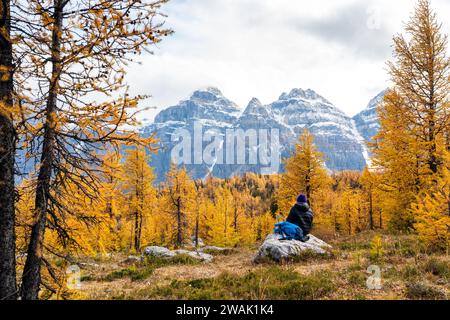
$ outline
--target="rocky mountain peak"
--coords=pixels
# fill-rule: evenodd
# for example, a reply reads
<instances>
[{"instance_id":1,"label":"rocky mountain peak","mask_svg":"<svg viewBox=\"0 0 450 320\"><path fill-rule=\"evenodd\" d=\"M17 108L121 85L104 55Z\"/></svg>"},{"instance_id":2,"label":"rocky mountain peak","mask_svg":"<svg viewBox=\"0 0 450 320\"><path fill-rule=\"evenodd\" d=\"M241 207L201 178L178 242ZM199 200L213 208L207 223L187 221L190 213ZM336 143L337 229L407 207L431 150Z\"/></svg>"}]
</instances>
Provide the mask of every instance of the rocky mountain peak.
<instances>
[{"instance_id":1,"label":"rocky mountain peak","mask_svg":"<svg viewBox=\"0 0 450 320\"><path fill-rule=\"evenodd\" d=\"M367 106L365 110L362 111L363 112L366 110L369 110L376 109L378 106L382 101L384 97L387 93L389 89L387 88L379 93L379 94L372 99L370 101Z\"/></svg>"},{"instance_id":2,"label":"rocky mountain peak","mask_svg":"<svg viewBox=\"0 0 450 320\"><path fill-rule=\"evenodd\" d=\"M258 98L255 97L251 99L247 107L247 108L252 107L257 107L262 106L262 104Z\"/></svg>"},{"instance_id":3,"label":"rocky mountain peak","mask_svg":"<svg viewBox=\"0 0 450 320\"><path fill-rule=\"evenodd\" d=\"M207 87L207 88L194 91L188 99L181 101L176 105L168 108L160 112L155 118L155 123L165 123L169 121L182 122L188 122L201 119L217 120L223 122L231 123L236 120L240 113L240 110L236 104L225 97L223 95L219 89L212 87Z\"/></svg>"},{"instance_id":4,"label":"rocky mountain peak","mask_svg":"<svg viewBox=\"0 0 450 320\"><path fill-rule=\"evenodd\" d=\"M318 100L324 103L329 104L330 104L330 102L311 89L304 90L300 88L294 88L288 93L283 93L279 98L279 100L290 100L294 99L307 100Z\"/></svg>"},{"instance_id":5,"label":"rocky mountain peak","mask_svg":"<svg viewBox=\"0 0 450 320\"><path fill-rule=\"evenodd\" d=\"M214 101L224 97L222 93L218 88L214 87L208 87L206 88L197 90L192 94L190 99L192 100L209 101Z\"/></svg>"}]
</instances>

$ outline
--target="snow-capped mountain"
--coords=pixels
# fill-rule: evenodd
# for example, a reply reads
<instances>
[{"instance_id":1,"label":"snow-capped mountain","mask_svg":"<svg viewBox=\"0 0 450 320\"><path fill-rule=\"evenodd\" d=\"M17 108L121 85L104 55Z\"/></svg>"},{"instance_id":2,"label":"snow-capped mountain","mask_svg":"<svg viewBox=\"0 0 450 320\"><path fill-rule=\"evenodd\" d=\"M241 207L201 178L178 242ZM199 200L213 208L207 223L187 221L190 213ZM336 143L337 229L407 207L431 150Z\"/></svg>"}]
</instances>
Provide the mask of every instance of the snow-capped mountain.
<instances>
[{"instance_id":1,"label":"snow-capped mountain","mask_svg":"<svg viewBox=\"0 0 450 320\"><path fill-rule=\"evenodd\" d=\"M293 89L288 93L283 93L278 100L268 105L263 106L253 99L238 121L237 126L245 129L252 128L270 128L274 127L279 128L283 159L292 153L294 144L301 133L306 128L314 135L316 144L319 150L324 153L327 167L331 170L358 170L364 167L366 151L364 145L360 143L362 139L357 132L351 119L327 100L312 90Z\"/></svg>"},{"instance_id":2,"label":"snow-capped mountain","mask_svg":"<svg viewBox=\"0 0 450 320\"><path fill-rule=\"evenodd\" d=\"M155 118L155 123L167 123L172 121L189 123L199 119L208 120L215 125L219 125L222 123L234 123L239 115L240 111L239 107L231 101L224 97L220 91L216 88L209 87L205 89L195 91L189 99L182 101L177 105L161 111Z\"/></svg>"},{"instance_id":3,"label":"snow-capped mountain","mask_svg":"<svg viewBox=\"0 0 450 320\"><path fill-rule=\"evenodd\" d=\"M314 136L317 147L324 154L327 168L331 170L361 170L366 164L368 155L364 141L364 137L360 135L354 120L346 115L327 100L312 90L294 89L287 93L282 93L278 100L264 106L256 97L252 99L242 113L237 105L228 99L217 88L206 88L194 92L188 99L181 102L160 112L156 117L154 123L142 129L144 135L155 133L159 141L160 151L152 159L152 164L159 181L164 180L164 175L170 166L171 152L180 139L173 139L173 135L179 135L179 129L185 130L183 136L190 136L189 140L196 140L194 132L201 124L203 133L225 137L227 129L244 132L257 131L261 129L279 129L279 134L281 157L285 158L291 155L298 137L306 127ZM220 158L224 148L223 143L219 147L219 154L209 163L199 162L195 163L195 158L201 150L196 150L192 143L192 148L187 152L193 163L185 166L193 178L203 178L210 172L217 177L224 178L249 171L260 173L262 168L261 164L250 164L251 161L241 164L231 164L221 158L226 159L226 155ZM209 136L201 144L204 150L211 141Z\"/></svg>"},{"instance_id":4,"label":"snow-capped mountain","mask_svg":"<svg viewBox=\"0 0 450 320\"><path fill-rule=\"evenodd\" d=\"M154 133L159 140L159 153L152 155L151 163L157 177L157 181L162 181L172 162L171 153L173 148L178 142L172 140L178 131L183 130L190 139L194 140L194 130L196 124L201 124L203 134L209 130L223 130L227 128L232 128L237 121L241 112L237 105L222 95L222 93L216 88L209 87L195 91L187 100L183 100L178 104L161 111L155 118L154 123L143 128L142 132L144 136L148 136ZM192 177L199 178L205 177L211 169L211 166L203 163L199 164L192 160L192 164L185 165ZM217 167L213 175L225 178L228 174L217 172ZM195 158L196 153L201 152L192 148L191 152L192 158ZM192 147L195 141L191 141ZM201 143L205 147L206 143Z\"/></svg>"},{"instance_id":5,"label":"snow-capped mountain","mask_svg":"<svg viewBox=\"0 0 450 320\"><path fill-rule=\"evenodd\" d=\"M375 97L371 100L365 109L353 117L357 129L366 141L370 141L376 134L380 128L377 112L377 107L382 101L388 90L387 88L381 92Z\"/></svg>"}]
</instances>

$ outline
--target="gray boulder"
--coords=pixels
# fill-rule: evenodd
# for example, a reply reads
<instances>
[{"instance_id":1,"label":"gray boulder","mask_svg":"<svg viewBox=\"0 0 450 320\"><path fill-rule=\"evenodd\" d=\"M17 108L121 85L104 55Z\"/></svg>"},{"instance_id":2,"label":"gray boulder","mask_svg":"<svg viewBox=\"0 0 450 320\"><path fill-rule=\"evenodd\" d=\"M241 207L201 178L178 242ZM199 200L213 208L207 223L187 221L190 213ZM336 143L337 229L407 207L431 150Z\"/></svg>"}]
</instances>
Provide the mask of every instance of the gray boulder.
<instances>
[{"instance_id":1,"label":"gray boulder","mask_svg":"<svg viewBox=\"0 0 450 320\"><path fill-rule=\"evenodd\" d=\"M309 235L310 239L306 242L303 242L295 240L280 240L280 236L276 234L269 235L261 246L254 260L256 263L264 261L268 259L279 262L288 260L298 256L301 252L309 250L318 254L329 254L330 245L312 235Z\"/></svg>"},{"instance_id":2,"label":"gray boulder","mask_svg":"<svg viewBox=\"0 0 450 320\"><path fill-rule=\"evenodd\" d=\"M213 258L213 256L212 255L197 251L193 251L189 253L190 256L196 259L198 259L204 262L208 262L206 263L212 262Z\"/></svg>"},{"instance_id":3,"label":"gray boulder","mask_svg":"<svg viewBox=\"0 0 450 320\"><path fill-rule=\"evenodd\" d=\"M152 256L162 258L168 258L173 257L177 254L176 253L164 247L153 246L149 246L144 249L144 255L148 256Z\"/></svg>"},{"instance_id":4,"label":"gray boulder","mask_svg":"<svg viewBox=\"0 0 450 320\"><path fill-rule=\"evenodd\" d=\"M187 250L181 249L177 249L179 250L175 250L171 251L176 254L174 255L189 255L190 252L192 252Z\"/></svg>"},{"instance_id":5,"label":"gray boulder","mask_svg":"<svg viewBox=\"0 0 450 320\"><path fill-rule=\"evenodd\" d=\"M210 262L214 259L212 255L197 251L179 250L170 250L164 247L152 246L144 248L144 256L151 256L161 258L170 258L174 257L178 255L187 255L193 258L200 260L204 262Z\"/></svg>"},{"instance_id":6,"label":"gray boulder","mask_svg":"<svg viewBox=\"0 0 450 320\"><path fill-rule=\"evenodd\" d=\"M142 263L143 261L143 257L141 256L135 256L131 255L129 256L128 256L126 260L123 261L124 264L133 264Z\"/></svg>"},{"instance_id":7,"label":"gray boulder","mask_svg":"<svg viewBox=\"0 0 450 320\"><path fill-rule=\"evenodd\" d=\"M177 255L178 255L182 254L187 255L195 259L202 260L200 261L207 262L212 262L213 258L213 256L209 254L204 253L199 251L178 250L171 251Z\"/></svg>"}]
</instances>

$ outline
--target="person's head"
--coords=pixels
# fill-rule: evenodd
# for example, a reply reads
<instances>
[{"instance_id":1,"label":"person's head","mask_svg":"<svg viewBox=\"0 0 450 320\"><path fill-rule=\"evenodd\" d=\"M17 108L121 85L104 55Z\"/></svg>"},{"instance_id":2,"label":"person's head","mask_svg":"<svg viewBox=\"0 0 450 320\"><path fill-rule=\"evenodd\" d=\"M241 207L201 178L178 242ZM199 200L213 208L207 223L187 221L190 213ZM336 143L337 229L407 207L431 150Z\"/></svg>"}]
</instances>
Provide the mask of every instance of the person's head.
<instances>
[{"instance_id":1,"label":"person's head","mask_svg":"<svg viewBox=\"0 0 450 320\"><path fill-rule=\"evenodd\" d=\"M300 194L297 198L297 203L307 203L307 199L306 195L302 194Z\"/></svg>"}]
</instances>

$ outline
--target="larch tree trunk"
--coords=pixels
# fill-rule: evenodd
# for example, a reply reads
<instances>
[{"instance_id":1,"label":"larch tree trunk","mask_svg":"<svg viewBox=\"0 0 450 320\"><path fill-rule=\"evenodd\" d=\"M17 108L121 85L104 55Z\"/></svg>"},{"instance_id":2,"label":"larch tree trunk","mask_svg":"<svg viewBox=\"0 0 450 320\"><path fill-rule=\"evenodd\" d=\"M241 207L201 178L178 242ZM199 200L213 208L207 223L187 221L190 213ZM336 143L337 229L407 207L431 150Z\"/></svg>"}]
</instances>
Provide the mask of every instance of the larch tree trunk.
<instances>
[{"instance_id":1,"label":"larch tree trunk","mask_svg":"<svg viewBox=\"0 0 450 320\"><path fill-rule=\"evenodd\" d=\"M195 227L194 242L196 249L199 245L199 233L200 213L200 208L202 196L200 196L200 189L201 187L199 182L198 181L194 181L195 186L197 193L199 196L196 197L196 210Z\"/></svg>"},{"instance_id":2,"label":"larch tree trunk","mask_svg":"<svg viewBox=\"0 0 450 320\"><path fill-rule=\"evenodd\" d=\"M373 211L373 198L372 189L370 189L369 192L369 226L371 230L374 230L374 226Z\"/></svg>"},{"instance_id":3,"label":"larch tree trunk","mask_svg":"<svg viewBox=\"0 0 450 320\"><path fill-rule=\"evenodd\" d=\"M380 209L379 214L379 221L380 229L383 229L383 221L382 216L382 212Z\"/></svg>"},{"instance_id":4,"label":"larch tree trunk","mask_svg":"<svg viewBox=\"0 0 450 320\"><path fill-rule=\"evenodd\" d=\"M199 245L199 229L200 211L200 203L198 203L196 210L195 228L195 236L194 234L195 247L198 247ZM199 197L196 198L199 199ZM197 201L199 201L198 199Z\"/></svg>"},{"instance_id":5,"label":"larch tree trunk","mask_svg":"<svg viewBox=\"0 0 450 320\"><path fill-rule=\"evenodd\" d=\"M14 178L15 152L15 134L13 120L7 109L13 105L12 93L13 91L13 70L12 45L9 38L11 26L10 21L10 0L2 0L0 6L0 51L0 300L13 300L17 298L16 277L15 244Z\"/></svg>"},{"instance_id":6,"label":"larch tree trunk","mask_svg":"<svg viewBox=\"0 0 450 320\"><path fill-rule=\"evenodd\" d=\"M137 210L136 211L134 215L135 215L135 219L134 234L134 248L137 254L140 250L140 246L139 231L139 214Z\"/></svg>"},{"instance_id":7,"label":"larch tree trunk","mask_svg":"<svg viewBox=\"0 0 450 320\"><path fill-rule=\"evenodd\" d=\"M181 202L181 201L178 197L176 205L177 207L177 238L176 243L178 247L181 247L183 242L182 233L182 228L183 230L182 223Z\"/></svg>"},{"instance_id":8,"label":"larch tree trunk","mask_svg":"<svg viewBox=\"0 0 450 320\"><path fill-rule=\"evenodd\" d=\"M55 3L53 17L52 44L52 74L46 108L46 121L44 129L44 137L36 190L35 201L35 221L32 227L31 237L27 252L27 257L23 273L22 281L21 294L23 300L34 300L38 299L41 280L41 268L43 249L43 245L49 200L49 196L55 153L55 128L57 120L55 117L55 111L57 110L58 86L61 70L61 64L60 60L61 52L61 32L63 16L63 8L64 4L63 0L56 0Z\"/></svg>"},{"instance_id":9,"label":"larch tree trunk","mask_svg":"<svg viewBox=\"0 0 450 320\"><path fill-rule=\"evenodd\" d=\"M233 224L235 233L236 232L238 232L238 214L237 205L235 202L234 211L234 219Z\"/></svg>"}]
</instances>

